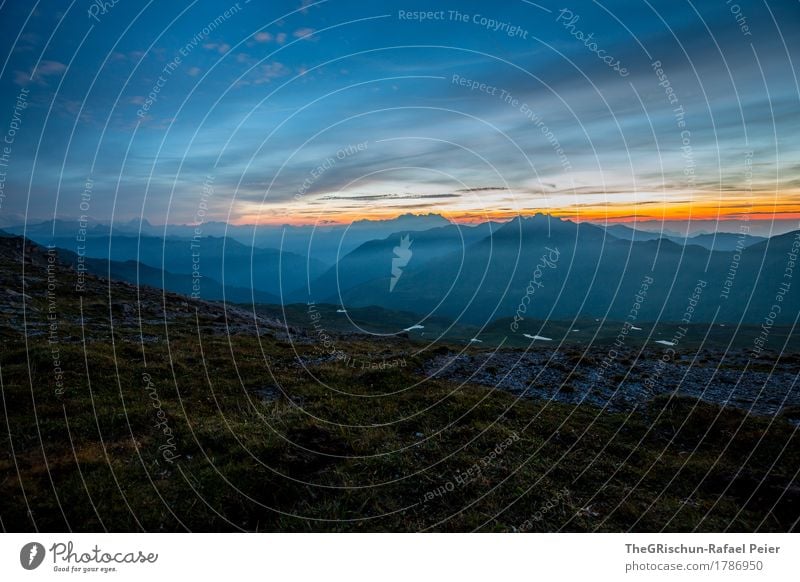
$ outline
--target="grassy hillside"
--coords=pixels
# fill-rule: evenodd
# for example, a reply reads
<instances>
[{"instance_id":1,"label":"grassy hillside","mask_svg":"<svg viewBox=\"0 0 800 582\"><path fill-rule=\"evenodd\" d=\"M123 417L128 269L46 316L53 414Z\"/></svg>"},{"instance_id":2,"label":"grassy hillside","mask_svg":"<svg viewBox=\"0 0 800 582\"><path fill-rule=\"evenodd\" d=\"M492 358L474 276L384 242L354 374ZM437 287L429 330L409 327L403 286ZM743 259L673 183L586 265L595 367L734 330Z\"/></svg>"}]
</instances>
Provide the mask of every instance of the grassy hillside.
<instances>
[{"instance_id":1,"label":"grassy hillside","mask_svg":"<svg viewBox=\"0 0 800 582\"><path fill-rule=\"evenodd\" d=\"M85 276L81 293L74 290L78 273L61 265L51 254L18 238L3 238L0 255L2 412L8 435L0 452L0 516L4 530L146 531L460 531L789 530L797 527L800 505L798 436L789 416L761 417L688 399L663 396L630 412L610 413L589 405L574 405L532 398L481 384L428 376L430 360L464 348L445 343L424 351L415 339L387 338L377 341L331 331L323 338L311 328L285 328L273 313L256 316L244 308L188 300L181 296Z\"/></svg>"}]
</instances>

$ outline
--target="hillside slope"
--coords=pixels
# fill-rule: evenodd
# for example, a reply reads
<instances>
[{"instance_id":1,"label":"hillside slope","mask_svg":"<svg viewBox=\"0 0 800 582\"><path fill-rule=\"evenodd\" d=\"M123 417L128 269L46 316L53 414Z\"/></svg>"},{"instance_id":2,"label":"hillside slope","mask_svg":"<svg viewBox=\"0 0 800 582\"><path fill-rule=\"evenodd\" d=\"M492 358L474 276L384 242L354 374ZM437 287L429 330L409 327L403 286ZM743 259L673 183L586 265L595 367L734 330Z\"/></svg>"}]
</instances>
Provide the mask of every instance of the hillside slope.
<instances>
[{"instance_id":1,"label":"hillside slope","mask_svg":"<svg viewBox=\"0 0 800 582\"><path fill-rule=\"evenodd\" d=\"M6 531L560 531L719 531L792 530L800 516L798 433L787 417L765 418L680 397L657 398L627 414L610 413L592 405L562 404L537 394L527 397L460 379L453 381L425 372L442 357L458 356L460 348L443 344L430 349L400 338L371 339L358 334L321 334L326 320L306 329L288 328L275 319L242 310L78 273L49 251L17 237L0 237L0 379L2 412L8 434L0 450L0 514ZM564 349L525 369L537 374L550 366L595 368L599 353ZM509 362L520 352L502 352ZM480 359L491 352L472 351Z\"/></svg>"}]
</instances>

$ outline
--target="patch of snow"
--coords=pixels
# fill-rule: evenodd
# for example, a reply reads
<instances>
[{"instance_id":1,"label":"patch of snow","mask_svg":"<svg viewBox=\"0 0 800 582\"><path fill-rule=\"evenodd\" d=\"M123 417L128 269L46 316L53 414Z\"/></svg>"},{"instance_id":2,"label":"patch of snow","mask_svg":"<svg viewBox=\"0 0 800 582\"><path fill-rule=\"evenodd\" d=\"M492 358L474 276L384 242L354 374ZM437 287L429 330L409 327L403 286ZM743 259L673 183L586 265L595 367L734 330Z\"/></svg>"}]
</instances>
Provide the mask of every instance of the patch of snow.
<instances>
[{"instance_id":1,"label":"patch of snow","mask_svg":"<svg viewBox=\"0 0 800 582\"><path fill-rule=\"evenodd\" d=\"M677 343L665 340L656 340L655 343L667 346L675 346L676 344Z\"/></svg>"},{"instance_id":2,"label":"patch of snow","mask_svg":"<svg viewBox=\"0 0 800 582\"><path fill-rule=\"evenodd\" d=\"M542 336L537 335L523 334L523 336L529 339L533 340L548 341L552 341L552 338L550 338Z\"/></svg>"},{"instance_id":3,"label":"patch of snow","mask_svg":"<svg viewBox=\"0 0 800 582\"><path fill-rule=\"evenodd\" d=\"M418 324L414 324L416 325L413 325L408 328L404 328L403 332L404 331L411 331L417 329L424 329L424 326Z\"/></svg>"}]
</instances>

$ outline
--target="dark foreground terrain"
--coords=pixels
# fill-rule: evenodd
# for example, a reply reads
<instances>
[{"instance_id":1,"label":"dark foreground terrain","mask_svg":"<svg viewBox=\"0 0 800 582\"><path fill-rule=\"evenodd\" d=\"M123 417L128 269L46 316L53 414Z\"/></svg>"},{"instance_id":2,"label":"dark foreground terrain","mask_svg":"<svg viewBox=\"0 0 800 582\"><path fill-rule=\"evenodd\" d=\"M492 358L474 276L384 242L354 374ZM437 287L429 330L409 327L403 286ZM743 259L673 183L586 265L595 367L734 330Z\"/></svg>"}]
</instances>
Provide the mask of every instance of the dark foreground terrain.
<instances>
[{"instance_id":1,"label":"dark foreground terrain","mask_svg":"<svg viewBox=\"0 0 800 582\"><path fill-rule=\"evenodd\" d=\"M793 352L766 353L752 362L744 350L678 348L661 367L665 346L628 347L604 367L608 346L541 347L500 350L450 343L429 346L416 337L372 339L364 335L335 333L332 326L286 327L275 313L202 302L148 288L83 275L63 265L57 253L15 237L0 238L0 362L4 443L0 451L0 525L6 531L237 531L788 531L797 529L800 509L797 373L800 360Z\"/></svg>"}]
</instances>

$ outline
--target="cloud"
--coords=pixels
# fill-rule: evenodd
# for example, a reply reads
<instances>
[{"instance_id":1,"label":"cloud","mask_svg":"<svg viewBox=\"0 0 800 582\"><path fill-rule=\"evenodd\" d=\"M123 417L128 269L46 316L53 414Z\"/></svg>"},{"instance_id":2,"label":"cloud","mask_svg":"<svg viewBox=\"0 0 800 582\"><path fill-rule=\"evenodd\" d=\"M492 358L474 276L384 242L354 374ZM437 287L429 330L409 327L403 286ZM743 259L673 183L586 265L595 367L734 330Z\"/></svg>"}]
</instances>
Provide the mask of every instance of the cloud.
<instances>
[{"instance_id":1,"label":"cloud","mask_svg":"<svg viewBox=\"0 0 800 582\"><path fill-rule=\"evenodd\" d=\"M473 192L492 191L504 191L508 189L505 187L488 186L490 187L479 187L465 188L456 190L456 192L469 193Z\"/></svg>"},{"instance_id":2,"label":"cloud","mask_svg":"<svg viewBox=\"0 0 800 582\"><path fill-rule=\"evenodd\" d=\"M280 62L274 61L273 62L259 66L258 78L253 82L256 84L261 84L271 82L273 79L288 75L290 73L290 69Z\"/></svg>"},{"instance_id":3,"label":"cloud","mask_svg":"<svg viewBox=\"0 0 800 582\"><path fill-rule=\"evenodd\" d=\"M35 73L41 76L47 76L59 74L65 70L66 70L66 65L60 62L56 61L42 60L39 65Z\"/></svg>"},{"instance_id":4,"label":"cloud","mask_svg":"<svg viewBox=\"0 0 800 582\"><path fill-rule=\"evenodd\" d=\"M42 40L38 34L32 33L25 33L20 36L19 40L14 47L14 52L25 52L32 51L40 45Z\"/></svg>"},{"instance_id":5,"label":"cloud","mask_svg":"<svg viewBox=\"0 0 800 582\"><path fill-rule=\"evenodd\" d=\"M403 194L387 194L365 195L353 195L347 196L335 194L326 195L320 198L320 200L346 200L353 201L357 200L361 201L378 200L409 200L459 198L459 194L452 193L432 194L417 194L405 193Z\"/></svg>"},{"instance_id":6,"label":"cloud","mask_svg":"<svg viewBox=\"0 0 800 582\"><path fill-rule=\"evenodd\" d=\"M215 50L221 54L227 53L231 48L229 44L225 43L207 43L202 46L209 50Z\"/></svg>"},{"instance_id":7,"label":"cloud","mask_svg":"<svg viewBox=\"0 0 800 582\"><path fill-rule=\"evenodd\" d=\"M308 7L312 4L312 0L302 0L300 10L303 15L308 14Z\"/></svg>"},{"instance_id":8,"label":"cloud","mask_svg":"<svg viewBox=\"0 0 800 582\"><path fill-rule=\"evenodd\" d=\"M42 60L31 76L22 71L15 71L15 83L19 85L25 85L30 82L34 82L40 85L46 86L50 78L56 76L60 76L66 69L66 65L58 61Z\"/></svg>"},{"instance_id":9,"label":"cloud","mask_svg":"<svg viewBox=\"0 0 800 582\"><path fill-rule=\"evenodd\" d=\"M294 31L293 36L297 38L302 39L310 40L316 31L315 29L307 27L303 27Z\"/></svg>"}]
</instances>

